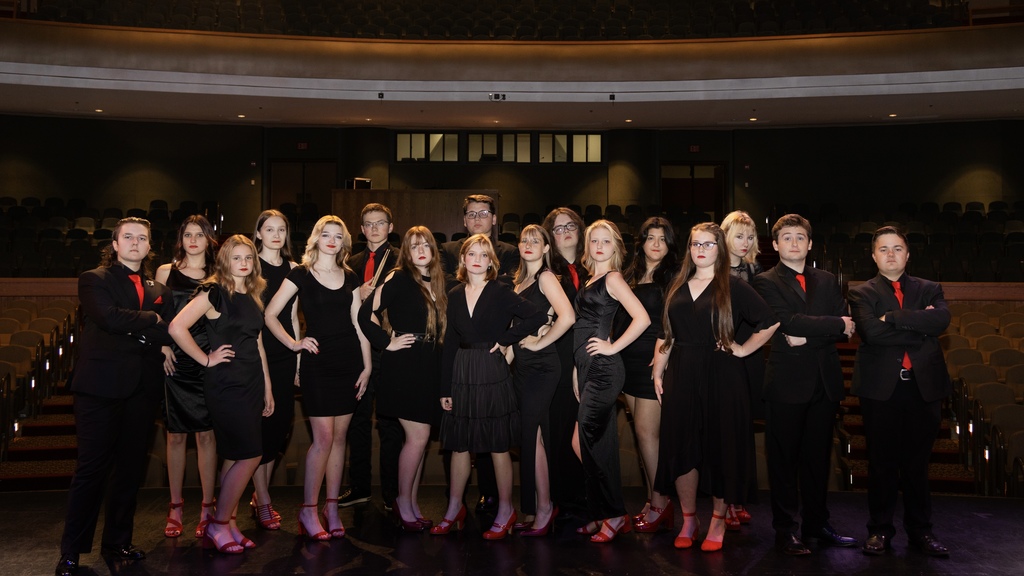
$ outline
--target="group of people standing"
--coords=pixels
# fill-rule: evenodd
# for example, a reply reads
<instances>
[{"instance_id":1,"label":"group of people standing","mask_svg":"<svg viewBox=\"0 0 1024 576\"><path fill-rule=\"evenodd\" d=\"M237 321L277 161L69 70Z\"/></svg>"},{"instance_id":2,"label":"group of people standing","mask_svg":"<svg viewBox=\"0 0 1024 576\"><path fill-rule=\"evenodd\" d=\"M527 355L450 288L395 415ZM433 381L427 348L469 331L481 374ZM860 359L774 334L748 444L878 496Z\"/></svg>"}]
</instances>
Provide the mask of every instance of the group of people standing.
<instances>
[{"instance_id":1,"label":"group of people standing","mask_svg":"<svg viewBox=\"0 0 1024 576\"><path fill-rule=\"evenodd\" d=\"M601 219L587 227L571 209L555 208L541 224L524 227L517 248L493 238L497 217L493 198L473 194L462 205L468 237L440 245L425 226L409 227L399 248L388 243L394 220L387 206L369 203L359 214L366 250L352 255L352 236L341 218L324 215L312 229L299 264L292 261L288 218L274 209L261 213L252 238L234 234L217 250L213 229L203 216L191 216L179 229L174 261L147 278L149 222L127 217L116 228L109 261L79 278L83 333L72 383L79 434L79 462L72 489L57 575L74 574L80 553L90 550L106 474L115 469L102 545L124 559L145 557L131 542L138 469L152 415L163 396L171 501L164 535L177 538L183 533L185 442L195 433L203 498L195 536L223 553L236 554L255 546L236 526L238 502L252 479L251 513L263 529L278 530L282 523L268 490L274 462L287 446L297 385L313 436L305 462L304 501L298 512L298 532L313 541L344 537L342 481L349 428L368 440L368 413L375 409L382 439L382 484L393 487L386 503L401 529L443 535L466 525L465 489L475 457L483 508L491 504L495 518L484 539L547 535L560 514L581 520L577 532L600 544L624 532L674 529L677 509L682 515L675 548L693 548L701 538L697 493L712 496L713 512L699 547L706 552L721 550L726 530L740 529L756 491L753 419L764 414L775 546L782 554L809 555L806 540L845 547L860 544L831 527L826 502L833 423L844 392L836 342L861 334L853 393L862 396L871 466L869 486L870 536L861 549L875 555L890 549L897 489L905 490L907 535L927 554L948 554L931 532L926 449L939 425L938 404L950 389L936 341L950 319L939 285L905 275L908 250L905 236L896 228L880 228L871 245L880 276L851 290L852 314L834 275L805 265L812 237L808 220L787 214L771 230L781 263L765 273L758 264L756 224L742 211L693 227L681 245L669 220L656 216L643 223L627 270L627 249L615 224ZM650 498L638 515L628 515L622 495L616 407L622 393L632 417ZM446 455L449 503L439 523L423 517L417 497L428 441L436 434ZM521 519L512 501L513 448L520 447ZM766 370L761 347L771 341ZM215 499L218 455L223 460Z\"/></svg>"}]
</instances>

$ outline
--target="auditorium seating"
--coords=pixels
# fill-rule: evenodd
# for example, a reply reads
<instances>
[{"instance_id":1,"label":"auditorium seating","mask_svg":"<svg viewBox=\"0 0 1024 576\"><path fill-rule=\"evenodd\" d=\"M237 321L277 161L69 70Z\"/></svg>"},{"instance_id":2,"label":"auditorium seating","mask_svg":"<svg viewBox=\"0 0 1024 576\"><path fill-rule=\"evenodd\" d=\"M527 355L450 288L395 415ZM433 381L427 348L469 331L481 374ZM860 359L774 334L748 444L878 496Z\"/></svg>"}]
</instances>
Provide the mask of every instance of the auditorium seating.
<instances>
[{"instance_id":1,"label":"auditorium seating","mask_svg":"<svg viewBox=\"0 0 1024 576\"><path fill-rule=\"evenodd\" d=\"M493 40L580 41L686 39L794 35L947 27L967 24L967 13L959 1L936 6L925 0L886 3L867 0L796 0L763 0L751 3L726 0L695 0L687 3L670 0L621 0L616 2L581 0L522 2L515 0L481 0L473 3L448 0L401 0L395 1L353 0L152 0L143 3L126 0L40 0L37 9L26 14L27 18L85 24L240 33L405 40Z\"/></svg>"}]
</instances>

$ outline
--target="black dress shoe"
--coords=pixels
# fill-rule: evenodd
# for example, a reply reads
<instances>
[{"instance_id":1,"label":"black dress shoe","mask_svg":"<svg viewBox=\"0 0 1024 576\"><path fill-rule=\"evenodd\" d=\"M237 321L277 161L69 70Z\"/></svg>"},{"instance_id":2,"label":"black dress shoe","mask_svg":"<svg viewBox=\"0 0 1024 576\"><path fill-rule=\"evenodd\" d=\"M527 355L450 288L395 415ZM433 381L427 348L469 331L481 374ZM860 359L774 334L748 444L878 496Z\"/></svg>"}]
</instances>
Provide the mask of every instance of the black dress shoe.
<instances>
[{"instance_id":1,"label":"black dress shoe","mask_svg":"<svg viewBox=\"0 0 1024 576\"><path fill-rule=\"evenodd\" d=\"M930 534L925 534L911 541L913 545L924 554L935 557L948 557L949 553L948 549L936 539L934 535Z\"/></svg>"},{"instance_id":2,"label":"black dress shoe","mask_svg":"<svg viewBox=\"0 0 1024 576\"><path fill-rule=\"evenodd\" d=\"M145 559L146 555L144 551L131 544L126 545L116 546L103 546L101 549L101 553L108 556L112 556L123 560L136 561Z\"/></svg>"},{"instance_id":3,"label":"black dress shoe","mask_svg":"<svg viewBox=\"0 0 1024 576\"><path fill-rule=\"evenodd\" d=\"M481 496L476 506L476 512L483 512L487 513L496 511L498 507L498 498L491 496Z\"/></svg>"},{"instance_id":4,"label":"black dress shoe","mask_svg":"<svg viewBox=\"0 0 1024 576\"><path fill-rule=\"evenodd\" d=\"M79 567L79 554L62 554L58 563L55 569L55 576L73 576L77 571Z\"/></svg>"},{"instance_id":5,"label":"black dress shoe","mask_svg":"<svg viewBox=\"0 0 1024 576\"><path fill-rule=\"evenodd\" d=\"M803 532L803 540L816 539L821 544L842 547L853 547L858 545L857 539L852 537L840 535L832 526L826 524L818 530L810 532Z\"/></svg>"},{"instance_id":6,"label":"black dress shoe","mask_svg":"<svg viewBox=\"0 0 1024 576\"><path fill-rule=\"evenodd\" d=\"M863 554L879 556L883 554L891 548L891 537L881 534L871 534L862 547Z\"/></svg>"},{"instance_id":7,"label":"black dress shoe","mask_svg":"<svg viewBox=\"0 0 1024 576\"><path fill-rule=\"evenodd\" d=\"M792 556L802 556L812 554L809 548L794 534L776 534L775 547L778 552Z\"/></svg>"},{"instance_id":8,"label":"black dress shoe","mask_svg":"<svg viewBox=\"0 0 1024 576\"><path fill-rule=\"evenodd\" d=\"M368 502L371 498L370 492L353 488L348 488L340 495L338 505L340 507L346 507L361 503Z\"/></svg>"}]
</instances>

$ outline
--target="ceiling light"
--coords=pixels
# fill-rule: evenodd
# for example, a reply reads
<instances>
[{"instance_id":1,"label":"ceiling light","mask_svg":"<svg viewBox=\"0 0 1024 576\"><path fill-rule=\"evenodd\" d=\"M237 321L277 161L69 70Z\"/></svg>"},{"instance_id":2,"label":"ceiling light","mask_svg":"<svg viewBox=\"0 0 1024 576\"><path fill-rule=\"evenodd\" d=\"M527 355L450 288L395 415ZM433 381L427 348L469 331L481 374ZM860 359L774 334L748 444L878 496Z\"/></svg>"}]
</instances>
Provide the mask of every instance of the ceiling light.
<instances>
[{"instance_id":1,"label":"ceiling light","mask_svg":"<svg viewBox=\"0 0 1024 576\"><path fill-rule=\"evenodd\" d=\"M103 109L95 109L94 111L97 113L102 113L103 111Z\"/></svg>"},{"instance_id":2,"label":"ceiling light","mask_svg":"<svg viewBox=\"0 0 1024 576\"><path fill-rule=\"evenodd\" d=\"M758 118L754 117L750 117L748 120L751 122L755 122L758 121Z\"/></svg>"},{"instance_id":3,"label":"ceiling light","mask_svg":"<svg viewBox=\"0 0 1024 576\"><path fill-rule=\"evenodd\" d=\"M237 117L241 119L244 119L246 116L243 114L238 114Z\"/></svg>"},{"instance_id":4,"label":"ceiling light","mask_svg":"<svg viewBox=\"0 0 1024 576\"><path fill-rule=\"evenodd\" d=\"M626 119L625 122L627 123L631 123L634 121L631 119Z\"/></svg>"},{"instance_id":5,"label":"ceiling light","mask_svg":"<svg viewBox=\"0 0 1024 576\"><path fill-rule=\"evenodd\" d=\"M891 118L896 118L898 114L892 113L887 116Z\"/></svg>"}]
</instances>

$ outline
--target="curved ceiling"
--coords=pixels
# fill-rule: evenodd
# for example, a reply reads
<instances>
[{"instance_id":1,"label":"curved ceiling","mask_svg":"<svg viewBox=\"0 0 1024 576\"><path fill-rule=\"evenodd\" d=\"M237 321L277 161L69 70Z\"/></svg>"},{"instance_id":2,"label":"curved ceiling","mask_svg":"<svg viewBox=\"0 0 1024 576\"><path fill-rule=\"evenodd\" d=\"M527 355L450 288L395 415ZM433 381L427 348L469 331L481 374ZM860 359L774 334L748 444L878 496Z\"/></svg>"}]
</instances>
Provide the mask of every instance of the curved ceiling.
<instances>
[{"instance_id":1,"label":"curved ceiling","mask_svg":"<svg viewBox=\"0 0 1024 576\"><path fill-rule=\"evenodd\" d=\"M422 129L539 129L596 130L623 128L664 129L766 127L1024 118L1024 25L838 35L688 41L604 42L448 42L324 39L86 26L0 19L0 114L82 116L155 121L301 126L375 126Z\"/></svg>"}]
</instances>

